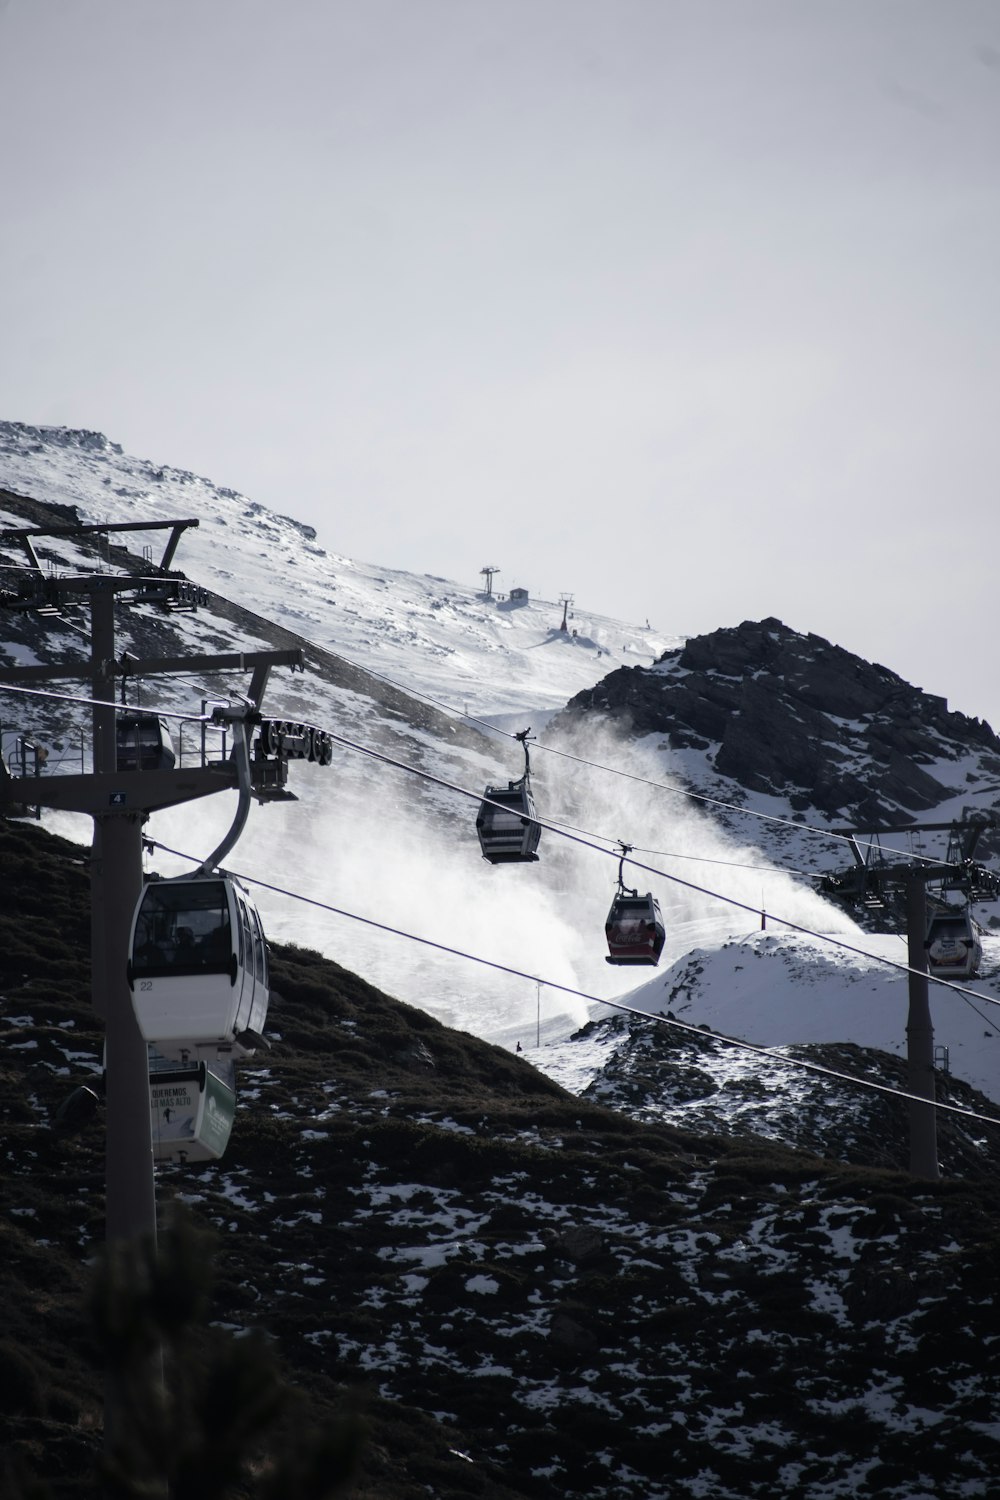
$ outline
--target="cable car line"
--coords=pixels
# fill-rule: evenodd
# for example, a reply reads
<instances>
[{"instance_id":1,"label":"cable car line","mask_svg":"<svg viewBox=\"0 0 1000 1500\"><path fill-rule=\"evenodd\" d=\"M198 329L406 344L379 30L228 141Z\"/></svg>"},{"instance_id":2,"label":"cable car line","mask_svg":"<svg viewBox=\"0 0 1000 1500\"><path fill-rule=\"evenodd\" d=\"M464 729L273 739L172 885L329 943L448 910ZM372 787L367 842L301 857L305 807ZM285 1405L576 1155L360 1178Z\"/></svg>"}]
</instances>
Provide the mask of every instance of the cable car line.
<instances>
[{"instance_id":1,"label":"cable car line","mask_svg":"<svg viewBox=\"0 0 1000 1500\"><path fill-rule=\"evenodd\" d=\"M799 876L805 879L816 879L821 878L813 872L798 869L790 866L773 864L762 865L655 849L637 845L631 845L638 852L666 858L713 864L729 868L753 870L765 874L787 874ZM554 827L566 829L572 832L585 834L612 844L618 842L609 836L594 833L574 825L563 819L549 818Z\"/></svg>"},{"instance_id":2,"label":"cable car line","mask_svg":"<svg viewBox=\"0 0 1000 1500\"><path fill-rule=\"evenodd\" d=\"M536 740L537 748L572 762L653 788L723 809L789 827L800 833L808 833L832 841L853 842L847 836L715 798L661 781L657 781L572 754ZM335 652L327 652L331 656L415 697L449 710L456 718L478 724L505 738L520 739L518 735L470 715L459 714L457 709L427 694L405 687L385 675L364 668ZM118 706L102 701L69 694L0 684L0 691L16 692L98 707ZM158 717L179 719L189 722L208 722L207 716L194 713L184 714L148 705L145 711ZM877 849L886 856L903 856L903 851L854 837L857 848ZM786 871L809 879L820 878L811 873L783 866L775 866L778 872ZM913 853L909 856L910 862L944 863L931 856ZM704 860L739 868L773 868L744 865L733 862ZM668 855L665 857L697 859L697 856Z\"/></svg>"},{"instance_id":3,"label":"cable car line","mask_svg":"<svg viewBox=\"0 0 1000 1500\"><path fill-rule=\"evenodd\" d=\"M851 842L844 835L745 807L667 783L655 781L562 751L537 740L539 749L586 766L631 780L746 816L787 826L800 833L809 833L828 840ZM477 716L460 711L456 706L388 676L328 648L320 648L330 657L391 686L413 698L420 699L447 712L459 721L473 724L502 737L513 739L518 736ZM858 840L858 847L881 848L862 840ZM936 862L930 856L912 855L914 859ZM903 852L887 848L884 853L895 854Z\"/></svg>"},{"instance_id":4,"label":"cable car line","mask_svg":"<svg viewBox=\"0 0 1000 1500\"><path fill-rule=\"evenodd\" d=\"M785 1056L774 1049L747 1042L714 1031L706 1033L703 1027L639 1009L619 1001L598 997L574 988L392 926L243 873L229 871L230 878L309 905L330 913L520 979L650 1022L673 1028L704 1040L707 1034L716 1041L791 1068L796 1068L906 1101L927 1104L926 1098L801 1059ZM937 1102L935 1108L978 1122L1000 1126L1000 1117L985 1115L954 1105ZM159 841L143 837L145 847L198 863L198 858L172 848Z\"/></svg>"},{"instance_id":5,"label":"cable car line","mask_svg":"<svg viewBox=\"0 0 1000 1500\"><path fill-rule=\"evenodd\" d=\"M929 983L964 994L969 994L986 1003L1000 1006L1000 1000L956 984L882 955L871 953L831 934L823 934L769 911L768 917L793 931L839 948L877 964L893 968L902 973L926 976ZM341 735L331 733L331 738L336 742L396 769L402 770L475 801L487 801L480 794ZM702 895L725 902L756 917L760 917L760 908L630 858L629 863L646 873L655 875ZM583 846L617 859L616 851L603 848L591 838L581 836L536 816L535 821L541 829L548 830Z\"/></svg>"},{"instance_id":6,"label":"cable car line","mask_svg":"<svg viewBox=\"0 0 1000 1500\"><path fill-rule=\"evenodd\" d=\"M635 845L631 847L637 852L663 858L705 863L731 868L751 870L764 874L781 874L796 875L806 879L819 878L810 872L783 865L762 865L689 854L647 848Z\"/></svg>"},{"instance_id":7,"label":"cable car line","mask_svg":"<svg viewBox=\"0 0 1000 1500\"><path fill-rule=\"evenodd\" d=\"M482 810L490 806L501 814L510 814L510 807L478 794L417 767L409 765L340 735L331 732L328 739L399 769L408 771L449 790L480 801ZM771 919L792 930L838 947L876 963L880 963L906 973L924 973L882 956L869 953L829 934L821 934L770 912ZM678 876L637 861L629 861L638 868L706 896L723 901L755 916L759 915L759 908L685 880ZM120 711L120 704L88 697L0 683L0 690L92 706L113 708ZM564 758L663 790L675 791L685 796L695 795L674 787L578 757L543 745L538 746ZM605 854L614 854L613 850L603 848L592 840L601 835L585 837L570 831L571 825L562 826L540 819L532 812L531 822L535 830L547 829ZM990 1004L1000 1005L1000 1001L930 973L928 977L931 982L965 995L971 995ZM148 708L147 713L188 722L212 723L214 716ZM843 836L814 829L766 814L754 814L763 818L788 824L800 831L819 833L824 837L839 838ZM738 811L750 811L704 796L700 799ZM506 731L497 731L507 737L521 740L527 757L526 730L523 735L511 735ZM933 863L942 863L925 856L917 856ZM527 854L519 857L530 858L538 856ZM782 867L778 867L775 873L784 873Z\"/></svg>"},{"instance_id":8,"label":"cable car line","mask_svg":"<svg viewBox=\"0 0 1000 1500\"><path fill-rule=\"evenodd\" d=\"M955 991L965 1002L973 1012L988 1026L994 1026L995 1024L988 1016L983 1013L974 1005L969 997L970 993L976 994L977 998L982 998L978 992L971 992L964 989L964 987L954 986Z\"/></svg>"},{"instance_id":9,"label":"cable car line","mask_svg":"<svg viewBox=\"0 0 1000 1500\"><path fill-rule=\"evenodd\" d=\"M831 934L821 934L768 910L768 918L802 935L811 937L821 942L827 942L846 951L905 973L926 977L928 981L961 994L971 994L987 1003L1000 1006L1000 1000L953 983L924 970L915 969L911 966L881 955L869 953ZM714 891L637 861L630 861L638 868L652 874L658 875L697 893L718 899L756 916L760 914L760 908Z\"/></svg>"},{"instance_id":10,"label":"cable car line","mask_svg":"<svg viewBox=\"0 0 1000 1500\"><path fill-rule=\"evenodd\" d=\"M84 696L31 688L0 682L0 691L22 694L95 707L112 708L120 712L123 706L116 701L101 700ZM198 713L182 713L170 710L149 707L141 710L145 713L163 718L170 718L190 722L212 723L212 716Z\"/></svg>"},{"instance_id":11,"label":"cable car line","mask_svg":"<svg viewBox=\"0 0 1000 1500\"><path fill-rule=\"evenodd\" d=\"M800 833L809 833L833 841L851 842L849 837L830 830L822 830L811 825L744 807L664 782L657 781L580 757L538 741L538 748L556 756L663 791L667 791L726 810L789 827ZM886 855L902 854L902 852L863 840L856 839L859 848L878 848ZM932 863L941 863L930 856L915 855L910 858Z\"/></svg>"},{"instance_id":12,"label":"cable car line","mask_svg":"<svg viewBox=\"0 0 1000 1500\"><path fill-rule=\"evenodd\" d=\"M489 803L501 812L508 811L503 805L426 771L374 750L348 738L331 732L329 738L334 741L393 767L416 775L437 785L483 803ZM820 934L769 911L771 919L792 930L838 947L875 963L880 963L908 974L914 971L909 966L879 955L869 953L829 934ZM685 880L678 876L637 861L631 861L637 868L671 881L695 892L726 902L755 916L759 916L759 908ZM81 696L5 684L0 684L0 690L92 706L113 708L120 711L119 703ZM546 829L599 852L614 856L614 850L603 848L591 838L583 837L555 824L534 816L534 821L539 829ZM630 779L661 789L677 791L681 790L581 759L562 751L549 751L555 754ZM930 982L962 994L971 995L990 1004L1000 1005L1000 1001L933 975L928 975ZM212 723L212 715L186 713L148 708L147 712L163 717L190 722ZM801 831L821 832L794 823L790 825ZM759 815L783 823L791 820L773 819L771 815ZM834 834L822 834L826 837L842 837Z\"/></svg>"},{"instance_id":13,"label":"cable car line","mask_svg":"<svg viewBox=\"0 0 1000 1500\"><path fill-rule=\"evenodd\" d=\"M661 781L657 781L593 761L536 741L539 749L582 765L719 808L792 828L799 833L807 833L833 841L853 842L847 836L715 798ZM349 658L326 648L316 648L324 651L327 655L392 686L412 697L421 699L445 710L461 721L475 724L502 737L516 739L521 737L476 716L460 712L455 706L353 661ZM7 691L18 691L97 706L109 706L98 701L60 694L7 686ZM855 847L877 849L886 856L902 855L903 851L883 847L877 842L855 839ZM148 710L161 716L199 721L204 716L180 714L152 707ZM932 857L910 852L910 860L931 863L942 863Z\"/></svg>"},{"instance_id":14,"label":"cable car line","mask_svg":"<svg viewBox=\"0 0 1000 1500\"><path fill-rule=\"evenodd\" d=\"M833 841L851 842L847 836L715 798L661 781L656 781L560 750L539 740L536 745L538 749L585 766L691 799L746 816L787 826L799 833L808 833ZM517 735L475 715L460 712L456 706L407 685L332 651L327 651L330 656L415 698L421 699L447 712L460 721L477 725L490 732L505 738L516 739ZM858 848L879 848L886 855L903 855L901 851L858 839ZM913 853L910 860L938 863L933 857Z\"/></svg>"}]
</instances>

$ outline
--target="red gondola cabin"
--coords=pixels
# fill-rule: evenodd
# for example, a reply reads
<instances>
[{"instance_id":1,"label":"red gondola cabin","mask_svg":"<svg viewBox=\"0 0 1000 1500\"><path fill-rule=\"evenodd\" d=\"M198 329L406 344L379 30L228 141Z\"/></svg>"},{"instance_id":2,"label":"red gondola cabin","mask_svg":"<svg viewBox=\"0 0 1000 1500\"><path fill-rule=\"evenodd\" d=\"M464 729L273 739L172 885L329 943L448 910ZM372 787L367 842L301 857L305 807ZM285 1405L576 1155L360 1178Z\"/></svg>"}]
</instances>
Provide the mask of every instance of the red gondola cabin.
<instances>
[{"instance_id":1,"label":"red gondola cabin","mask_svg":"<svg viewBox=\"0 0 1000 1500\"><path fill-rule=\"evenodd\" d=\"M665 942L665 931L658 903L651 893L640 894L619 889L613 900L605 925L605 930L609 951L606 962L618 965L657 965Z\"/></svg>"}]
</instances>

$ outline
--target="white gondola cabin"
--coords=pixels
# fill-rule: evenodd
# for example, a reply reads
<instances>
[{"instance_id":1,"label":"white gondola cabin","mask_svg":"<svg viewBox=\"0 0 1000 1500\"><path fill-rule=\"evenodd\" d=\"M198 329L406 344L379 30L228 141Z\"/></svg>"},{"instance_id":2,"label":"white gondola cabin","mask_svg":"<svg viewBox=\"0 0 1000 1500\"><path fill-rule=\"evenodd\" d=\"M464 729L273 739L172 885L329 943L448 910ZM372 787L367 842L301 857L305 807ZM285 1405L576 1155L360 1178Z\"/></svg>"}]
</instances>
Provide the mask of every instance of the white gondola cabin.
<instances>
[{"instance_id":1,"label":"white gondola cabin","mask_svg":"<svg viewBox=\"0 0 1000 1500\"><path fill-rule=\"evenodd\" d=\"M217 1059L207 1063L178 1064L150 1048L149 1067L152 1148L156 1161L202 1161L218 1159L223 1155L231 1133L236 1101L235 1067L231 1059Z\"/></svg>"},{"instance_id":2,"label":"white gondola cabin","mask_svg":"<svg viewBox=\"0 0 1000 1500\"><path fill-rule=\"evenodd\" d=\"M128 974L136 1017L143 1037L167 1058L189 1061L248 1054L261 1044L269 997L266 943L257 910L244 888L233 877L217 874L150 881L144 888L133 919Z\"/></svg>"},{"instance_id":3,"label":"white gondola cabin","mask_svg":"<svg viewBox=\"0 0 1000 1500\"><path fill-rule=\"evenodd\" d=\"M958 980L976 977L982 958L982 946L968 911L956 911L949 913L939 913L933 916L929 923L925 946L927 955L928 972L935 977Z\"/></svg>"},{"instance_id":4,"label":"white gondola cabin","mask_svg":"<svg viewBox=\"0 0 1000 1500\"><path fill-rule=\"evenodd\" d=\"M133 711L119 714L116 720L116 754L118 770L169 770L175 766L175 754L167 720L154 714Z\"/></svg>"}]
</instances>

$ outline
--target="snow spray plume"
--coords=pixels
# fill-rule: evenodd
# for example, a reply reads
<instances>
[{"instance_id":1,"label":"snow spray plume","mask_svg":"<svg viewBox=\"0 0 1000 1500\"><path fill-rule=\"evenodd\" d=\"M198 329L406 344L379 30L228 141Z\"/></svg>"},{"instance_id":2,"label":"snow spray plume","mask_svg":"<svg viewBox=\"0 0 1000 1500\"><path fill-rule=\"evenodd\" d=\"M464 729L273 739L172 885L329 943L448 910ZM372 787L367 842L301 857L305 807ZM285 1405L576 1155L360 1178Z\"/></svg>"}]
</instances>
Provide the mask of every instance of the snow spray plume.
<instances>
[{"instance_id":1,"label":"snow spray plume","mask_svg":"<svg viewBox=\"0 0 1000 1500\"><path fill-rule=\"evenodd\" d=\"M636 975L605 964L604 922L617 881L617 843L633 843L636 859L758 908L763 888L768 907L794 921L825 930L851 930L849 922L792 877L773 869L757 848L739 844L685 799L577 762L535 753L532 768L537 811L543 822L564 823L607 842L607 854L544 830L537 863L491 866L482 859L475 829L476 801L361 756L345 756L337 771L334 793L256 811L229 865L272 884L452 949L589 993L617 997L634 986ZM536 1025L540 997L532 983L261 889L256 895L270 938L317 949L386 991L461 1029L509 1043ZM668 935L661 970L696 947L714 947L755 925L753 917L724 902L625 865L625 884L654 892L661 904ZM654 781L680 782L681 772L655 736L634 744L601 720L558 741L574 755ZM208 805L191 805L157 817L154 838L199 855L231 813L231 794L221 794ZM547 1034L566 1034L587 1019L588 1006L556 991L542 992ZM443 768L436 756L437 774L478 793L483 785L482 761L475 755ZM302 776L325 774L303 766ZM722 864L691 863L692 856ZM742 871L726 861L755 866Z\"/></svg>"},{"instance_id":2,"label":"snow spray plume","mask_svg":"<svg viewBox=\"0 0 1000 1500\"><path fill-rule=\"evenodd\" d=\"M854 924L798 878L778 868L757 846L736 840L706 812L677 792L659 791L647 781L675 787L684 786L684 771L659 734L632 742L610 721L596 716L548 740L580 760L545 757L546 783L558 790L559 817L606 839L610 848L623 841L633 845L633 861L677 876L689 886L664 879L625 861L625 885L652 891L659 901L666 929L666 943L660 967L665 967L696 947L713 948L754 926L754 916L720 897L760 910L764 907L794 922L823 931L856 932ZM587 850L566 843L561 857L573 867L574 894L589 928L602 923L615 887L617 868ZM607 972L589 963L583 987L609 994ZM609 766L643 780L608 774L597 766ZM616 992L632 987L622 975ZM561 768L554 778L549 771L553 764Z\"/></svg>"}]
</instances>

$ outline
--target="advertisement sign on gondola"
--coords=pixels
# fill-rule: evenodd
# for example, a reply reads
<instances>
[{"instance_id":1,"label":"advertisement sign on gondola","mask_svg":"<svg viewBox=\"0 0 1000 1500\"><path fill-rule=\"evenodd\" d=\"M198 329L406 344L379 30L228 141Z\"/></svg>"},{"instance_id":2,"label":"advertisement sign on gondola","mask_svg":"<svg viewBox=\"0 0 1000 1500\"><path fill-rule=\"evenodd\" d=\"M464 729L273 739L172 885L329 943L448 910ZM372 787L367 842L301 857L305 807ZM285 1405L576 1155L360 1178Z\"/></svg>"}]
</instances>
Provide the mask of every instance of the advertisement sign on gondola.
<instances>
[{"instance_id":1,"label":"advertisement sign on gondola","mask_svg":"<svg viewBox=\"0 0 1000 1500\"><path fill-rule=\"evenodd\" d=\"M150 1082L151 1120L154 1157L158 1160L209 1160L221 1157L228 1142L235 1114L235 1090L203 1064L193 1068L151 1073Z\"/></svg>"}]
</instances>

